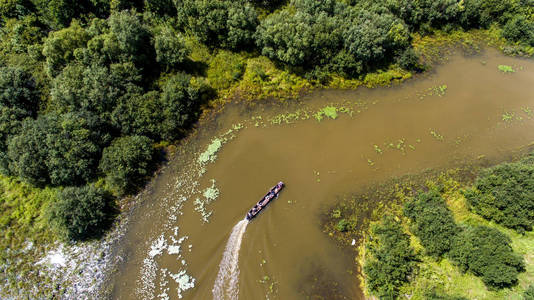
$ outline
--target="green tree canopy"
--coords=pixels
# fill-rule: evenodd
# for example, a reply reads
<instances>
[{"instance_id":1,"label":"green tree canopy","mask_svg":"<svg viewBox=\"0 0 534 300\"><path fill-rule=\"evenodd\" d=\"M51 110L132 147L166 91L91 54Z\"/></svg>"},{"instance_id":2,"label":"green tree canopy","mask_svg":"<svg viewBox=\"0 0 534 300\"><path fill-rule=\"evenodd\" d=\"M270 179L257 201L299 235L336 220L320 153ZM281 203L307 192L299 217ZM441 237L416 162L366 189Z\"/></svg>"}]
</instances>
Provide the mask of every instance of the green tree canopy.
<instances>
[{"instance_id":1,"label":"green tree canopy","mask_svg":"<svg viewBox=\"0 0 534 300\"><path fill-rule=\"evenodd\" d=\"M381 299L396 299L399 295L399 290L403 285L409 281L409 276L411 275L416 264L416 257L414 252L410 245L410 239L408 234L404 233L402 227L391 217L384 217L381 223L371 226L371 241L367 245L367 250L365 264L363 268L366 280L366 284L370 291Z\"/></svg>"},{"instance_id":2,"label":"green tree canopy","mask_svg":"<svg viewBox=\"0 0 534 300\"><path fill-rule=\"evenodd\" d=\"M415 199L405 204L404 209L404 215L408 217L411 221L411 231L419 238L427 253L432 256L438 257L446 253L451 249L454 238L460 230L455 222L451 212L447 207L439 192L435 191L431 191L426 193L419 193Z\"/></svg>"},{"instance_id":3,"label":"green tree canopy","mask_svg":"<svg viewBox=\"0 0 534 300\"><path fill-rule=\"evenodd\" d=\"M110 146L104 149L103 155L100 164L100 169L107 175L107 179L111 186L115 190L120 194L124 194L134 191L137 186L144 181L149 174L150 166L154 156L154 150L152 144L152 140L143 136L128 136L115 139Z\"/></svg>"},{"instance_id":4,"label":"green tree canopy","mask_svg":"<svg viewBox=\"0 0 534 300\"><path fill-rule=\"evenodd\" d=\"M466 197L472 210L476 213L487 219L502 225L519 231L532 230L534 222L534 165L526 163L519 162L513 163L502 164L492 168L484 170L476 180L474 185L475 189L466 191Z\"/></svg>"},{"instance_id":5,"label":"green tree canopy","mask_svg":"<svg viewBox=\"0 0 534 300\"><path fill-rule=\"evenodd\" d=\"M49 219L52 224L61 237L66 240L84 240L97 237L103 233L106 228L110 225L116 209L111 196L103 190L92 185L80 187L68 187L59 192L57 201L51 205L49 213Z\"/></svg>"},{"instance_id":6,"label":"green tree canopy","mask_svg":"<svg viewBox=\"0 0 534 300\"><path fill-rule=\"evenodd\" d=\"M467 228L456 237L449 255L454 262L464 271L469 271L482 278L483 282L488 286L496 288L503 288L513 286L517 281L517 277L520 272L524 271L524 262L522 257L514 253L510 244L511 242L510 238L496 229L484 226L476 226Z\"/></svg>"}]
</instances>

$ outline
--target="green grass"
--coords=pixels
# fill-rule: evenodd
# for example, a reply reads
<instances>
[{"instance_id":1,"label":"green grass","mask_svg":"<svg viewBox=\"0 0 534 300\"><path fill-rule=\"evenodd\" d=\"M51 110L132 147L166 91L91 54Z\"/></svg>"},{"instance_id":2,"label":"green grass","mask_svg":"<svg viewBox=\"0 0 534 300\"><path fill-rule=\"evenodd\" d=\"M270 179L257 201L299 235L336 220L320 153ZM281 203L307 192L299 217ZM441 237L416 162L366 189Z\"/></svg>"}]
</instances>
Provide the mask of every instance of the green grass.
<instances>
[{"instance_id":1,"label":"green grass","mask_svg":"<svg viewBox=\"0 0 534 300\"><path fill-rule=\"evenodd\" d=\"M0 274L0 282L5 283L12 288L20 288L27 291L31 289L34 283L40 280L36 271L35 263L44 249L43 247L57 238L48 225L46 218L46 210L49 204L55 200L57 190L49 188L41 189L36 188L12 178L0 176L0 264L6 270ZM0 299L3 291L0 287Z\"/></svg>"}]
</instances>

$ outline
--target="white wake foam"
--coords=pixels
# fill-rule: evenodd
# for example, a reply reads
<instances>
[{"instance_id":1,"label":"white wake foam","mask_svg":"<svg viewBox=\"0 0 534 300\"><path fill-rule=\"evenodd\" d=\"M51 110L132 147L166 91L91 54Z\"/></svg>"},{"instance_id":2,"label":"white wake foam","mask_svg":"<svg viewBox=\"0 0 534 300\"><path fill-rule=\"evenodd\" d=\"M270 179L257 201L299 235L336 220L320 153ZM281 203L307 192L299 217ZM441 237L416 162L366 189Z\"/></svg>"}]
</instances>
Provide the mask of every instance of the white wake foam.
<instances>
[{"instance_id":1,"label":"white wake foam","mask_svg":"<svg viewBox=\"0 0 534 300\"><path fill-rule=\"evenodd\" d=\"M238 265L239 253L242 239L249 221L245 219L243 219L235 225L229 238L221 261L219 267L219 271L212 291L215 300L229 299L234 300L238 299L239 287L239 269Z\"/></svg>"}]
</instances>

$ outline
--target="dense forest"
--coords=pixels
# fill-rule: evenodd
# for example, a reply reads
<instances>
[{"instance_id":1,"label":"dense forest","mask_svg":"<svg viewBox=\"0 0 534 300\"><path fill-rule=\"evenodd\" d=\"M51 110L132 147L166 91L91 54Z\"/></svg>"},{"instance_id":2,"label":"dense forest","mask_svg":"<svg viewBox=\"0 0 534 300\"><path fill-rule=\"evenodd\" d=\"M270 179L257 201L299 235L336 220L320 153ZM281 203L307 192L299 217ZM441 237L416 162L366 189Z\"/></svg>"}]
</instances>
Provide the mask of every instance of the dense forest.
<instances>
[{"instance_id":1,"label":"dense forest","mask_svg":"<svg viewBox=\"0 0 534 300\"><path fill-rule=\"evenodd\" d=\"M151 0L140 1L4 0L0 2L1 27L0 38L0 171L4 176L21 181L39 189L56 188L56 194L46 206L46 213L35 207L36 213L30 218L45 216L60 238L82 240L100 235L116 213L115 198L136 192L151 174L160 158L157 150L184 137L208 103L232 84L242 79L247 60L242 59L230 67L224 65L238 54L245 58L265 57L278 68L317 84L325 84L334 76L359 79L367 73L393 66L409 71L419 71L424 68L411 44L413 34L431 34L436 28L445 31L493 27L517 49L531 49L534 44L534 2L527 0L486 1L478 0L460 0L326 1L304 0L279 1ZM521 212L521 218L515 221L497 220L513 228L530 230L531 212ZM455 241L435 246L429 241L429 255L444 255ZM499 218L485 206L484 197L472 201L478 211ZM269 75L259 67L253 70L253 77L260 82L270 81ZM15 217L4 217L0 225L4 230L17 221ZM467 230L457 236L468 239L479 231ZM416 215L421 208L416 205L406 212ZM424 222L417 231L425 236ZM208 60L198 60L200 51ZM479 191L488 183L480 182Z\"/></svg>"}]
</instances>

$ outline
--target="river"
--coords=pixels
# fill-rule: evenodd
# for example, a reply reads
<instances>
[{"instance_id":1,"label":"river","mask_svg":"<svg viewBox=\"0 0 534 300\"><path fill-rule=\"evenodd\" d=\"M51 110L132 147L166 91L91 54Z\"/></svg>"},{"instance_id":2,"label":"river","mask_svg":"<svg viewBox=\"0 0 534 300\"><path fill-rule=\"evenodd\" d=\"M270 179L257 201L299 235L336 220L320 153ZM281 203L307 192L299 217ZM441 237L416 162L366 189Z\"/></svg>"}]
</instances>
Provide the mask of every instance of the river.
<instances>
[{"instance_id":1,"label":"river","mask_svg":"<svg viewBox=\"0 0 534 300\"><path fill-rule=\"evenodd\" d=\"M361 299L362 295L357 279L353 250L340 247L322 230L321 215L344 194L360 192L363 188L406 174L415 174L427 169L444 169L483 159L499 160L531 144L534 138L534 61L503 56L494 50L488 49L478 56L451 55L445 63L400 85L388 88L345 90L316 90L294 102L281 105L258 104L252 107L244 105L229 105L184 144L176 156L139 197L139 204L131 216L129 228L117 252L122 258L114 277L113 299L212 299L215 280L233 227L245 217L246 212L275 184L282 180L287 184L281 195L244 228L238 258L237 293L240 299ZM516 72L506 73L499 70L498 65L510 65Z\"/></svg>"}]
</instances>

